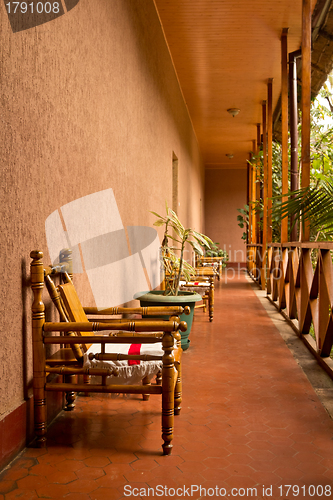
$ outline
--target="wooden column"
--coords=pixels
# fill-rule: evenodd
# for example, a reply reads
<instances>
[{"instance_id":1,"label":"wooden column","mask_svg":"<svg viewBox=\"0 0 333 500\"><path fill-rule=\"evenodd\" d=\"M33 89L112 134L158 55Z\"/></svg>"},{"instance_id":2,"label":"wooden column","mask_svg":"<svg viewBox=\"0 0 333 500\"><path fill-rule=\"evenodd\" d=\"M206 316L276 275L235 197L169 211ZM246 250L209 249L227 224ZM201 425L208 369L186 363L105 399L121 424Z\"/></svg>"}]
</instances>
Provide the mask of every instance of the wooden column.
<instances>
[{"instance_id":1,"label":"wooden column","mask_svg":"<svg viewBox=\"0 0 333 500\"><path fill-rule=\"evenodd\" d=\"M262 117L263 139L263 244L266 244L267 238L267 207L268 187L267 164L267 108L266 101L262 101Z\"/></svg>"},{"instance_id":2,"label":"wooden column","mask_svg":"<svg viewBox=\"0 0 333 500\"><path fill-rule=\"evenodd\" d=\"M311 93L311 0L303 0L302 7L302 163L301 186L303 188L310 186L310 115ZM309 224L307 223L304 229L301 230L301 241L308 241L310 235Z\"/></svg>"},{"instance_id":3,"label":"wooden column","mask_svg":"<svg viewBox=\"0 0 333 500\"><path fill-rule=\"evenodd\" d=\"M281 43L281 97L282 119L282 195L283 193L282 201L286 201L288 198L287 194L288 192L288 63L287 40L288 28L284 28L282 32ZM281 222L281 243L288 242L288 219L284 218Z\"/></svg>"},{"instance_id":4,"label":"wooden column","mask_svg":"<svg viewBox=\"0 0 333 500\"><path fill-rule=\"evenodd\" d=\"M250 224L251 218L251 199L252 195L251 191L252 181L251 176L252 178L252 174L251 163L250 165L251 158L250 158L248 163L247 164L247 176L246 181L247 179L246 194L247 204L249 208L249 224L247 230L247 238L246 243L250 243L251 241L251 222Z\"/></svg>"},{"instance_id":5,"label":"wooden column","mask_svg":"<svg viewBox=\"0 0 333 500\"><path fill-rule=\"evenodd\" d=\"M296 62L297 58L301 56L301 51L299 50L289 54L289 98L290 120L290 146L291 150L290 155L290 187L291 191L299 190L298 160L298 116L297 93L297 66ZM295 215L291 215L290 221L292 228L290 237L291 241L296 241L298 237L298 225L295 219Z\"/></svg>"},{"instance_id":6,"label":"wooden column","mask_svg":"<svg viewBox=\"0 0 333 500\"><path fill-rule=\"evenodd\" d=\"M261 273L261 288L265 290L266 282L266 267L265 262L267 239L267 227L268 218L267 220L268 210L268 183L267 160L267 108L266 101L262 101L262 117L263 139L263 218L262 247L262 251L261 256L262 260Z\"/></svg>"},{"instance_id":7,"label":"wooden column","mask_svg":"<svg viewBox=\"0 0 333 500\"><path fill-rule=\"evenodd\" d=\"M260 170L260 162L259 158L257 159L256 180L257 180L256 185L256 200L259 202L261 198L261 191ZM256 155L259 155L261 140L261 135L260 133L261 125L259 122L257 125L257 138L256 151ZM257 239L256 243L261 243L261 232L259 228L260 224L260 214L258 210L256 217L257 227Z\"/></svg>"},{"instance_id":8,"label":"wooden column","mask_svg":"<svg viewBox=\"0 0 333 500\"><path fill-rule=\"evenodd\" d=\"M268 243L272 242L272 198L273 193L272 184L272 155L273 133L273 116L272 107L273 79L269 79L267 86L267 193L268 199L267 208L268 212L267 217L267 241Z\"/></svg>"},{"instance_id":9,"label":"wooden column","mask_svg":"<svg viewBox=\"0 0 333 500\"><path fill-rule=\"evenodd\" d=\"M248 167L248 199L249 213L249 217L248 234L247 243L251 243L252 241L252 211L253 183L253 174L252 157L251 152L249 156Z\"/></svg>"},{"instance_id":10,"label":"wooden column","mask_svg":"<svg viewBox=\"0 0 333 500\"><path fill-rule=\"evenodd\" d=\"M255 204L257 200L257 160L255 159L257 152L257 142L254 138L253 143L253 154L251 155L251 159L252 167L251 165L252 175L252 183L251 188L252 198L251 221L252 230L251 239L251 244L256 245L258 238L258 233L257 216L255 208ZM247 257L248 258L250 271L252 272L254 277L257 278L258 275L256 267L256 247L252 247Z\"/></svg>"},{"instance_id":11,"label":"wooden column","mask_svg":"<svg viewBox=\"0 0 333 500\"><path fill-rule=\"evenodd\" d=\"M252 218L251 224L252 226L252 236L251 243L255 244L257 241L257 235L256 216L254 208L253 206L251 214ZM253 164L253 156L252 158L252 202L254 203L256 200L256 165ZM253 140L253 155L254 157L256 153L256 142L257 141Z\"/></svg>"}]
</instances>

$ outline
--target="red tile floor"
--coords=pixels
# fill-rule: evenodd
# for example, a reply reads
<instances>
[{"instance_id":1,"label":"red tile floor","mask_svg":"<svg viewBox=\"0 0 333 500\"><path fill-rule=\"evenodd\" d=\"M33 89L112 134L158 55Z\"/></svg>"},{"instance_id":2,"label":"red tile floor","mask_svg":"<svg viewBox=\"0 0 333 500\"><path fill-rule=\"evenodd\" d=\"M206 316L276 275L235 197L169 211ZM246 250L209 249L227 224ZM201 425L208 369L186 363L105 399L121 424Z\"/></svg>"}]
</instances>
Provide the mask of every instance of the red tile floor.
<instances>
[{"instance_id":1,"label":"red tile floor","mask_svg":"<svg viewBox=\"0 0 333 500\"><path fill-rule=\"evenodd\" d=\"M259 301L245 276L242 274L216 288L214 321L210 324L202 309L197 311L191 335L191 348L183 355L183 397L182 412L175 420L174 447L171 457L161 456L160 398L154 395L145 403L137 397L112 399L108 396L80 397L74 412L61 414L49 429L48 447L44 449L27 448L0 477L0 500L46 498L76 500L108 500L128 498L218 498L222 496L264 499L305 499L332 498L333 480L333 422Z\"/></svg>"}]
</instances>

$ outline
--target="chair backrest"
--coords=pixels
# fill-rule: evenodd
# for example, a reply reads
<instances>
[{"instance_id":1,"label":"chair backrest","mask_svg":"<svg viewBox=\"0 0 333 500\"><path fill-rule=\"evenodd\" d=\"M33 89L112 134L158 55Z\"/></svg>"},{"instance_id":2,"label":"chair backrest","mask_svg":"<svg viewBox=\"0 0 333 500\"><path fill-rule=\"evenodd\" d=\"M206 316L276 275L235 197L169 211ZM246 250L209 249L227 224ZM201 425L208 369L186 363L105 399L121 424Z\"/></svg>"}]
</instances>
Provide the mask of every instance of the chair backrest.
<instances>
[{"instance_id":1,"label":"chair backrest","mask_svg":"<svg viewBox=\"0 0 333 500\"><path fill-rule=\"evenodd\" d=\"M61 321L67 322L71 321L76 322L89 322L78 297L74 286L68 273L56 267L52 268L48 267L44 269L44 279L51 299L59 313ZM88 345L80 342L79 344L70 344L74 355L77 360L82 360L84 354L89 348L91 344ZM60 276L66 283L56 286L51 277L52 276ZM70 332L68 336L80 336L89 335L89 332Z\"/></svg>"},{"instance_id":2,"label":"chair backrest","mask_svg":"<svg viewBox=\"0 0 333 500\"><path fill-rule=\"evenodd\" d=\"M198 277L207 277L205 278L214 277L216 274L216 272L213 267L199 267L195 268L197 278Z\"/></svg>"},{"instance_id":3,"label":"chair backrest","mask_svg":"<svg viewBox=\"0 0 333 500\"><path fill-rule=\"evenodd\" d=\"M70 321L75 322L87 322L89 321L84 311L79 298L74 287L73 283L67 283L56 286L60 293L60 295L65 306ZM92 335L88 332L84 332L83 335Z\"/></svg>"},{"instance_id":4,"label":"chair backrest","mask_svg":"<svg viewBox=\"0 0 333 500\"><path fill-rule=\"evenodd\" d=\"M81 303L74 286L72 282L69 282L64 284L57 286L67 315L70 321L75 322L89 322L89 321L84 311ZM86 352L92 344L81 344L82 351ZM78 335L83 336L91 336L91 332L79 332ZM81 358L83 354L78 356Z\"/></svg>"}]
</instances>

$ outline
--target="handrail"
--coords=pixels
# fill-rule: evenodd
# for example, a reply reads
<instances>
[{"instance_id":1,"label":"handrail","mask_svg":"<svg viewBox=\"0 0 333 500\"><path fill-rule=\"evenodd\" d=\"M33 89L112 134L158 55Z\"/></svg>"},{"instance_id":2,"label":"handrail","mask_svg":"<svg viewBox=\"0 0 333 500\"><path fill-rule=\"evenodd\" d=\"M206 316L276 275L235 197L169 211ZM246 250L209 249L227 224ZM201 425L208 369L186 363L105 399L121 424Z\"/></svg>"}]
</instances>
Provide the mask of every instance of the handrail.
<instances>
[{"instance_id":1,"label":"handrail","mask_svg":"<svg viewBox=\"0 0 333 500\"><path fill-rule=\"evenodd\" d=\"M283 243L275 242L271 242L267 243L267 247L273 247L280 248L284 247L307 248L312 248L310 249L317 248L331 250L333 250L333 242L329 242L323 241L315 242L309 241L311 242L304 242L294 241L292 242L287 242ZM264 246L261 244L249 243L245 245L248 248L254 247L255 248L261 248Z\"/></svg>"},{"instance_id":2,"label":"handrail","mask_svg":"<svg viewBox=\"0 0 333 500\"><path fill-rule=\"evenodd\" d=\"M309 248L313 249L317 248L320 249L333 250L333 242L320 242L322 241L316 242L303 242L295 241L293 242L277 243L273 242L267 244L267 247L274 247L281 248L286 247L305 248Z\"/></svg>"},{"instance_id":3,"label":"handrail","mask_svg":"<svg viewBox=\"0 0 333 500\"><path fill-rule=\"evenodd\" d=\"M333 321L333 265L332 258L333 242L303 242L292 242L279 243L269 242L264 252L262 245L248 243L247 247L248 251L248 260L247 265L250 276L266 290L267 297L290 323L297 334L307 345L333 379L333 361L330 357L333 345L332 325Z\"/></svg>"}]
</instances>

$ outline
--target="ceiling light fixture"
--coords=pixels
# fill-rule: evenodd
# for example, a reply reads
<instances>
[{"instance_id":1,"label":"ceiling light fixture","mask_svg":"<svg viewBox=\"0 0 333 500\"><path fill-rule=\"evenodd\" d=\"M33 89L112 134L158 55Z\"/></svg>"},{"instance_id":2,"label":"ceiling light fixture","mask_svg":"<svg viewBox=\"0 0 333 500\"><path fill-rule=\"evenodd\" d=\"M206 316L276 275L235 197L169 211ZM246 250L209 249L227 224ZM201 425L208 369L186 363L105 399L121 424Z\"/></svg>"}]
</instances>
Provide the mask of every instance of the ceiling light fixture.
<instances>
[{"instance_id":1,"label":"ceiling light fixture","mask_svg":"<svg viewBox=\"0 0 333 500\"><path fill-rule=\"evenodd\" d=\"M238 108L231 108L227 109L227 112L233 116L234 118L240 111L240 109Z\"/></svg>"}]
</instances>

